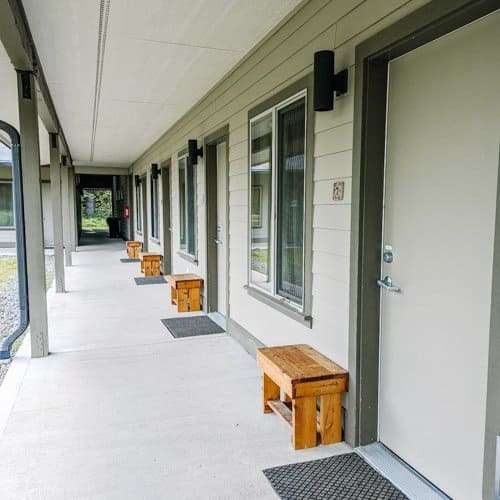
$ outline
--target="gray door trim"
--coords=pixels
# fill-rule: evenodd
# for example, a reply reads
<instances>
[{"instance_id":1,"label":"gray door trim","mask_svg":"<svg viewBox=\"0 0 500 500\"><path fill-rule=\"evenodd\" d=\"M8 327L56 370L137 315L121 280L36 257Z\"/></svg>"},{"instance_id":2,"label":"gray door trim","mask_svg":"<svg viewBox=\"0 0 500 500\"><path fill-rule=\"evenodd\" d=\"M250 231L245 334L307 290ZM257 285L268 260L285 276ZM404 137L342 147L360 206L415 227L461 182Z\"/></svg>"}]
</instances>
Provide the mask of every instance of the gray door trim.
<instances>
[{"instance_id":1,"label":"gray door trim","mask_svg":"<svg viewBox=\"0 0 500 500\"><path fill-rule=\"evenodd\" d=\"M380 254L382 230L387 79L388 64L391 60L499 9L499 0L434 0L356 47L353 159L352 213L351 228L351 273L349 335L349 359L350 385L346 426L346 441L353 446L365 445L378 440L378 391L380 295L376 282L380 275ZM500 340L500 242L500 217L497 217L490 346L484 478L483 483L485 498L493 498L496 435L500 433Z\"/></svg>"},{"instance_id":2,"label":"gray door trim","mask_svg":"<svg viewBox=\"0 0 500 500\"><path fill-rule=\"evenodd\" d=\"M172 270L172 249L171 226L171 158L161 163L162 191L163 228L163 258L162 263L164 275L171 274Z\"/></svg>"},{"instance_id":3,"label":"gray door trim","mask_svg":"<svg viewBox=\"0 0 500 500\"><path fill-rule=\"evenodd\" d=\"M205 312L216 312L218 309L218 258L217 254L218 250L215 241L217 237L217 192L218 188L217 169L217 145L226 141L226 161L227 165L226 174L226 226L225 231L226 253L226 317L229 318L229 233L228 229L229 223L229 125L226 125L204 138L205 172L206 222L206 266L207 274L206 279L204 307Z\"/></svg>"}]
</instances>

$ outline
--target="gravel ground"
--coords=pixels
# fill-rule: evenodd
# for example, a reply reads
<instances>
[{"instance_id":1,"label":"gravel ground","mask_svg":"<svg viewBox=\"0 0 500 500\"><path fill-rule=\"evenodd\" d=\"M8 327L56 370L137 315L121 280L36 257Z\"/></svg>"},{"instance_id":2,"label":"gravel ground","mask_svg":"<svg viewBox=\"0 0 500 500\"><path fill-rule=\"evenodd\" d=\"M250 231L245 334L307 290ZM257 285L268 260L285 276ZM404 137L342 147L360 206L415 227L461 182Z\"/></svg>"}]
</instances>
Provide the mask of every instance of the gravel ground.
<instances>
[{"instance_id":1,"label":"gravel ground","mask_svg":"<svg viewBox=\"0 0 500 500\"><path fill-rule=\"evenodd\" d=\"M19 300L18 291L17 274L15 274L4 282L0 282L0 339L1 339L13 332L19 324ZM47 289L52 286L54 275L54 259L53 255L45 255ZM0 385L8 369L9 364L0 364ZM24 336L23 334L14 344L12 351L14 356L21 343ZM12 256L0 256L0 263L2 259L12 259Z\"/></svg>"}]
</instances>

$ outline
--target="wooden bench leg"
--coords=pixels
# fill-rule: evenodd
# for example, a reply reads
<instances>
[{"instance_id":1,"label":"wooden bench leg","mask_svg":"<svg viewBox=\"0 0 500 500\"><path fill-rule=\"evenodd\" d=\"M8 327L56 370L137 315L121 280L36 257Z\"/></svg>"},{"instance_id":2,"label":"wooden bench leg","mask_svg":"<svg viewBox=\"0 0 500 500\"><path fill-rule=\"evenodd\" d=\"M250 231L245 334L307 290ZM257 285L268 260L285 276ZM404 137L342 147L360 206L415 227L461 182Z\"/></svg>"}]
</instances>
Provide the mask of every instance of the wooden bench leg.
<instances>
[{"instance_id":1,"label":"wooden bench leg","mask_svg":"<svg viewBox=\"0 0 500 500\"><path fill-rule=\"evenodd\" d=\"M280 387L269 377L264 373L263 376L263 384L262 388L263 394L263 409L264 413L269 413L273 410L267 405L267 401L272 400L278 400L280 397Z\"/></svg>"},{"instance_id":2,"label":"wooden bench leg","mask_svg":"<svg viewBox=\"0 0 500 500\"><path fill-rule=\"evenodd\" d=\"M151 275L154 276L160 276L160 260L156 260L151 262Z\"/></svg>"},{"instance_id":3,"label":"wooden bench leg","mask_svg":"<svg viewBox=\"0 0 500 500\"><path fill-rule=\"evenodd\" d=\"M189 289L189 310L192 311L200 311L201 307L200 290L199 288L193 288Z\"/></svg>"},{"instance_id":4,"label":"wooden bench leg","mask_svg":"<svg viewBox=\"0 0 500 500\"><path fill-rule=\"evenodd\" d=\"M320 428L321 442L323 445L337 443L342 440L342 418L341 395L340 393L336 394L329 394L320 396Z\"/></svg>"},{"instance_id":5,"label":"wooden bench leg","mask_svg":"<svg viewBox=\"0 0 500 500\"><path fill-rule=\"evenodd\" d=\"M299 449L315 447L317 443L317 422L316 401L316 397L303 398L293 399L292 404L292 443L295 450Z\"/></svg>"},{"instance_id":6,"label":"wooden bench leg","mask_svg":"<svg viewBox=\"0 0 500 500\"><path fill-rule=\"evenodd\" d=\"M178 289L177 292L177 300L178 312L188 312L189 310L189 296L188 289Z\"/></svg>"}]
</instances>

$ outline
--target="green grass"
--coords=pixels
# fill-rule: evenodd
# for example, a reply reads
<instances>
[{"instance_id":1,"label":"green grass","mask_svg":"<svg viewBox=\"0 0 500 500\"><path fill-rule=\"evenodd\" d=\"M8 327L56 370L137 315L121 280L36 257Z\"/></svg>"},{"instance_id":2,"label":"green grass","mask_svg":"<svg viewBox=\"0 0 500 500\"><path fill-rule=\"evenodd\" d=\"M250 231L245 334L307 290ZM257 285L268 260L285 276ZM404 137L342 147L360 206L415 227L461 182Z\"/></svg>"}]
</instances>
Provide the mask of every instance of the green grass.
<instances>
[{"instance_id":1,"label":"green grass","mask_svg":"<svg viewBox=\"0 0 500 500\"><path fill-rule=\"evenodd\" d=\"M106 222L106 218L102 217L82 217L82 230L107 230L108 226Z\"/></svg>"},{"instance_id":2,"label":"green grass","mask_svg":"<svg viewBox=\"0 0 500 500\"><path fill-rule=\"evenodd\" d=\"M0 289L4 287L8 282L15 278L16 274L17 264L15 257L2 257L0 260Z\"/></svg>"}]
</instances>

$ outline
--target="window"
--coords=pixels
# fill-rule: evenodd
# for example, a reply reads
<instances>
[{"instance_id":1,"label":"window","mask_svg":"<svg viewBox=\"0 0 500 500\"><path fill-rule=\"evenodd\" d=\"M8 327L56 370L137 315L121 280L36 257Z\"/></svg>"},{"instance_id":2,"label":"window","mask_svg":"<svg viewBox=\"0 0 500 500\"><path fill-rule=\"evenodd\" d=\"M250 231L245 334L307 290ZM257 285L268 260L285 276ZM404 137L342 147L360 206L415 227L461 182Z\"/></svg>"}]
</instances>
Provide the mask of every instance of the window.
<instances>
[{"instance_id":1,"label":"window","mask_svg":"<svg viewBox=\"0 0 500 500\"><path fill-rule=\"evenodd\" d=\"M302 310L304 306L304 243L306 124L306 93L305 91L259 115L250 121L250 182L251 186L250 207L251 233L250 244L249 277L250 286L256 287L273 296L277 296L291 305Z\"/></svg>"},{"instance_id":2,"label":"window","mask_svg":"<svg viewBox=\"0 0 500 500\"><path fill-rule=\"evenodd\" d=\"M1 245L10 249L2 258L0 276L0 361L5 362L11 358L13 347L15 343L27 329L29 319L28 288L27 282L24 215L22 199L22 183L19 133L11 126L0 120L0 178L6 180L0 181L0 235ZM48 265L46 271L48 276L51 272ZM51 257L46 256L48 263Z\"/></svg>"},{"instance_id":3,"label":"window","mask_svg":"<svg viewBox=\"0 0 500 500\"><path fill-rule=\"evenodd\" d=\"M143 208L142 195L142 187L141 182L136 182L135 188L136 194L136 227L138 232L142 232L142 212Z\"/></svg>"},{"instance_id":4,"label":"window","mask_svg":"<svg viewBox=\"0 0 500 500\"><path fill-rule=\"evenodd\" d=\"M0 182L0 227L7 228L14 228L15 226L14 216L13 197L13 189L12 182Z\"/></svg>"},{"instance_id":5,"label":"window","mask_svg":"<svg viewBox=\"0 0 500 500\"><path fill-rule=\"evenodd\" d=\"M158 211L159 203L159 190L158 175L152 175L151 178L151 234L152 238L159 239L159 209Z\"/></svg>"},{"instance_id":6,"label":"window","mask_svg":"<svg viewBox=\"0 0 500 500\"><path fill-rule=\"evenodd\" d=\"M180 249L191 256L196 257L197 245L196 239L197 235L196 226L196 188L197 184L196 175L196 167L189 162L186 156L182 156L179 160L178 170L179 174L179 203L180 225Z\"/></svg>"}]
</instances>

